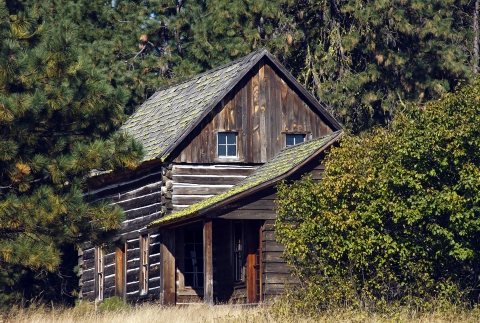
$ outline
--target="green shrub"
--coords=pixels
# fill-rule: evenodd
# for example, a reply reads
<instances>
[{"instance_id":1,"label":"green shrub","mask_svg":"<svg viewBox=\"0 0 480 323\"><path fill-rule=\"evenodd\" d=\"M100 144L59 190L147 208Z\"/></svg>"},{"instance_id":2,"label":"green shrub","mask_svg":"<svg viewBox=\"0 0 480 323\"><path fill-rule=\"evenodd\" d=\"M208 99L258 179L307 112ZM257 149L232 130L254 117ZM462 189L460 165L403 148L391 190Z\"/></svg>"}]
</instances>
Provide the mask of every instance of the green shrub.
<instances>
[{"instance_id":1,"label":"green shrub","mask_svg":"<svg viewBox=\"0 0 480 323\"><path fill-rule=\"evenodd\" d=\"M336 305L369 308L379 308L388 304L411 305L426 309L444 301L449 303L472 302L478 299L480 223L480 87L478 82L423 107L410 107L396 116L389 129L377 128L360 136L345 136L338 148L333 148L325 160L326 168L323 181L316 183L308 176L293 184L282 183L278 187L278 214L276 229L278 241L286 245L285 256L302 283L290 294L296 297L297 305L312 308L326 308Z\"/></svg>"}]
</instances>

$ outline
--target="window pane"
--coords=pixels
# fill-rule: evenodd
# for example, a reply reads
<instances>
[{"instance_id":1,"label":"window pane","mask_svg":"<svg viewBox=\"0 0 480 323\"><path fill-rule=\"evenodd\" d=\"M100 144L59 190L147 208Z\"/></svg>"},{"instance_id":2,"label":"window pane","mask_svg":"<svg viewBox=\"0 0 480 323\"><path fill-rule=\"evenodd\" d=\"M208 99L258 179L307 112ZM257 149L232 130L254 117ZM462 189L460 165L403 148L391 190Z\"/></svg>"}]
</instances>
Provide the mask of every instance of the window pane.
<instances>
[{"instance_id":1,"label":"window pane","mask_svg":"<svg viewBox=\"0 0 480 323\"><path fill-rule=\"evenodd\" d=\"M195 230L195 241L196 243L200 243L203 244L203 230Z\"/></svg>"},{"instance_id":2,"label":"window pane","mask_svg":"<svg viewBox=\"0 0 480 323\"><path fill-rule=\"evenodd\" d=\"M203 257L203 244L196 244L195 247L196 256L199 257Z\"/></svg>"},{"instance_id":3,"label":"window pane","mask_svg":"<svg viewBox=\"0 0 480 323\"><path fill-rule=\"evenodd\" d=\"M232 145L232 144L236 144L236 133L226 133L227 139L227 144Z\"/></svg>"},{"instance_id":4,"label":"window pane","mask_svg":"<svg viewBox=\"0 0 480 323\"><path fill-rule=\"evenodd\" d=\"M188 258L185 258L185 271L186 273L193 272L194 268L193 269L193 264L192 259Z\"/></svg>"},{"instance_id":5,"label":"window pane","mask_svg":"<svg viewBox=\"0 0 480 323\"><path fill-rule=\"evenodd\" d=\"M218 133L218 144L226 144L227 133Z\"/></svg>"},{"instance_id":6,"label":"window pane","mask_svg":"<svg viewBox=\"0 0 480 323\"><path fill-rule=\"evenodd\" d=\"M227 148L227 156L236 156L236 145L228 145Z\"/></svg>"},{"instance_id":7,"label":"window pane","mask_svg":"<svg viewBox=\"0 0 480 323\"><path fill-rule=\"evenodd\" d=\"M294 136L290 134L287 134L286 137L286 145L287 147L290 146L294 145Z\"/></svg>"},{"instance_id":8,"label":"window pane","mask_svg":"<svg viewBox=\"0 0 480 323\"><path fill-rule=\"evenodd\" d=\"M201 272L200 274L197 274L197 286L195 287L200 287L198 288L204 287L204 276Z\"/></svg>"},{"instance_id":9,"label":"window pane","mask_svg":"<svg viewBox=\"0 0 480 323\"><path fill-rule=\"evenodd\" d=\"M305 135L301 134L297 134L296 136L295 134L295 144L302 143L304 140Z\"/></svg>"},{"instance_id":10,"label":"window pane","mask_svg":"<svg viewBox=\"0 0 480 323\"><path fill-rule=\"evenodd\" d=\"M193 251L194 251L194 246L196 245L192 244L185 244L185 257L190 257L190 252Z\"/></svg>"},{"instance_id":11,"label":"window pane","mask_svg":"<svg viewBox=\"0 0 480 323\"><path fill-rule=\"evenodd\" d=\"M194 230L185 230L184 233L184 242L187 243L193 243L194 241Z\"/></svg>"},{"instance_id":12,"label":"window pane","mask_svg":"<svg viewBox=\"0 0 480 323\"><path fill-rule=\"evenodd\" d=\"M227 156L226 151L226 146L224 145L219 145L218 148L218 156Z\"/></svg>"}]
</instances>

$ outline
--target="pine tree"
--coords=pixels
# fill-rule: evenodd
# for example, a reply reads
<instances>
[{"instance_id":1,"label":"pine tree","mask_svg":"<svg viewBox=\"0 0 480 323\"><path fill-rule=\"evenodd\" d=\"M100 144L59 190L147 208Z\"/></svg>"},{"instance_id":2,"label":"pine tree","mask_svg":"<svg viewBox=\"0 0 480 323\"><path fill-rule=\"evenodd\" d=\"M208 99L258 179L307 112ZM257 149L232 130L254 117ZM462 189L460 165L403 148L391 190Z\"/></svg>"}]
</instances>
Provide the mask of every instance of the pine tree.
<instances>
[{"instance_id":1,"label":"pine tree","mask_svg":"<svg viewBox=\"0 0 480 323\"><path fill-rule=\"evenodd\" d=\"M387 124L396 110L401 109L406 102L422 103L437 98L443 93L452 91L459 81L471 79L474 59L471 55L473 38L471 26L475 3L461 0L431 1L386 1L382 0L364 1L360 0L338 1L293 1L287 0L282 3L284 23L277 26L279 33L284 33L288 44L273 46L272 50L287 57L287 65L299 80L328 105L329 109L351 129L358 132L378 123Z\"/></svg>"},{"instance_id":2,"label":"pine tree","mask_svg":"<svg viewBox=\"0 0 480 323\"><path fill-rule=\"evenodd\" d=\"M103 242L110 231L119 228L123 214L119 208L109 206L106 202L95 204L87 204L82 196L86 179L92 170L105 170L136 166L141 158L142 148L130 138L115 131L125 119L123 108L130 95L123 87L112 87L102 70L96 69L88 54L78 43L81 26L57 15L55 19L46 18L56 13L55 1L38 3L32 2L0 0L0 282L0 295L4 300L22 296L27 297L36 296L39 278L45 278L44 273L55 272L61 264L62 252L69 245L78 245L87 240Z\"/></svg>"}]
</instances>

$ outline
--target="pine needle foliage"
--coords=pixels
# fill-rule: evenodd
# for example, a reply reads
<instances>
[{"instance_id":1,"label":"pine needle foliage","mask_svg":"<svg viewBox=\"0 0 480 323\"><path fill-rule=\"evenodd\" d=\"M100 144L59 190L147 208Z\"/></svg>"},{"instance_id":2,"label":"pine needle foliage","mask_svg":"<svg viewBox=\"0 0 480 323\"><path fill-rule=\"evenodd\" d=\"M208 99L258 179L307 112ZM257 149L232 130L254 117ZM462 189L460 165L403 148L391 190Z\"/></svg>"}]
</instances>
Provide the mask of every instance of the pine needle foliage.
<instances>
[{"instance_id":1,"label":"pine needle foliage","mask_svg":"<svg viewBox=\"0 0 480 323\"><path fill-rule=\"evenodd\" d=\"M52 21L45 18L55 14L55 1L32 2L0 0L0 273L0 298L13 300L17 296L28 297L35 285L29 283L58 270L61 264L62 250L67 245L79 245L84 241L102 242L110 231L119 228L123 215L121 210L106 203L88 204L84 201L83 194L86 179L92 170L112 169L136 166L141 159L142 149L139 144L123 134L113 133L125 119L123 107L128 96L125 90L111 86L102 71L95 69L91 60L84 50L77 45L81 27L68 19ZM76 253L72 247L69 252Z\"/></svg>"},{"instance_id":2,"label":"pine needle foliage","mask_svg":"<svg viewBox=\"0 0 480 323\"><path fill-rule=\"evenodd\" d=\"M281 184L278 189L278 218L276 224L277 239L286 246L285 257L293 265L301 283L299 304L312 308L323 308L341 304L357 307L376 308L391 304L406 305L426 309L440 300L450 303L477 303L479 294L480 188L478 180L480 176L480 82L467 86L454 93L442 96L441 100L429 102L425 107L411 107L396 116L389 129L377 128L360 136L346 136L339 147L332 150L325 160L326 168L324 179L316 184L309 176L291 185Z\"/></svg>"},{"instance_id":3,"label":"pine needle foliage","mask_svg":"<svg viewBox=\"0 0 480 323\"><path fill-rule=\"evenodd\" d=\"M106 76L114 89L121 88L126 98L125 111L129 114L159 87L189 77L246 55L259 48L268 48L307 89L316 95L346 127L357 133L378 124L387 126L397 110L401 110L404 103L413 102L423 104L453 90L460 80L471 80L475 63L473 25L475 1L457 0L434 1L402 0L295 1L291 0L268 1L224 0L115 0L101 2L89 0L70 1L64 0L35 1L29 0L25 2L49 14L43 18L51 24L68 20L76 26L76 45L84 51L96 69Z\"/></svg>"}]
</instances>

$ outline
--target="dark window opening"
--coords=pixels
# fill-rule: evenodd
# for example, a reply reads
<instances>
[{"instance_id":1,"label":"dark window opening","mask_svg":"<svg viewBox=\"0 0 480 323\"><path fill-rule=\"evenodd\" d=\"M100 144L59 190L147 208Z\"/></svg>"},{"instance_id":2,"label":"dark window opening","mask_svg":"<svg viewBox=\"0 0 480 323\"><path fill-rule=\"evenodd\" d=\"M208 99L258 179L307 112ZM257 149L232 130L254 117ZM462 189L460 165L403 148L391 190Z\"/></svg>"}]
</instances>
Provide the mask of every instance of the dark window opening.
<instances>
[{"instance_id":1,"label":"dark window opening","mask_svg":"<svg viewBox=\"0 0 480 323\"><path fill-rule=\"evenodd\" d=\"M234 235L233 233L234 239L233 241L234 245L233 249L234 267L234 278L235 282L239 282L244 281L244 273L243 252L243 248L244 243L243 234L243 229L242 222L235 222L234 225Z\"/></svg>"},{"instance_id":2,"label":"dark window opening","mask_svg":"<svg viewBox=\"0 0 480 323\"><path fill-rule=\"evenodd\" d=\"M236 157L237 155L237 148L236 150L237 142L237 135L236 133L226 132L219 132L218 135L218 156L221 157Z\"/></svg>"},{"instance_id":3,"label":"dark window opening","mask_svg":"<svg viewBox=\"0 0 480 323\"><path fill-rule=\"evenodd\" d=\"M305 134L286 134L286 147L292 146L300 143L304 142L305 138Z\"/></svg>"},{"instance_id":4,"label":"dark window opening","mask_svg":"<svg viewBox=\"0 0 480 323\"><path fill-rule=\"evenodd\" d=\"M204 284L203 251L203 229L188 229L184 231L184 250L185 254L184 259L184 284L186 287L199 288L203 288Z\"/></svg>"}]
</instances>

